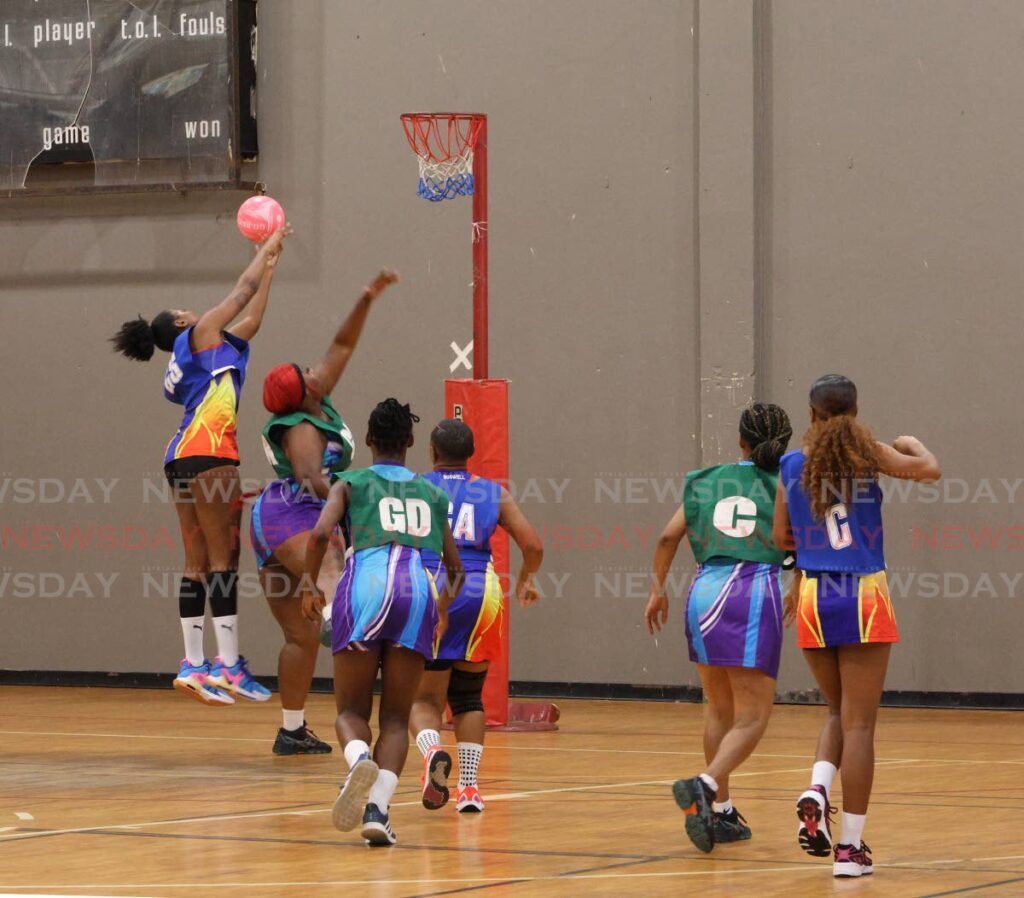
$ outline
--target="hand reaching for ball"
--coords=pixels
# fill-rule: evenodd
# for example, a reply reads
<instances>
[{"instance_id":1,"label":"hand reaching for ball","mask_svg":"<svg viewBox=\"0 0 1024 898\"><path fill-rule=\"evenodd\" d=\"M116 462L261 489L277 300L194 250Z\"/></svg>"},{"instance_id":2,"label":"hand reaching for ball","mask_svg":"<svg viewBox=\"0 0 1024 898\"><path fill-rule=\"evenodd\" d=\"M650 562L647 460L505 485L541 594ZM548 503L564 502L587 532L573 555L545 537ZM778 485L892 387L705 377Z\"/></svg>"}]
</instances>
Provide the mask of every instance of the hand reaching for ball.
<instances>
[{"instance_id":1,"label":"hand reaching for ball","mask_svg":"<svg viewBox=\"0 0 1024 898\"><path fill-rule=\"evenodd\" d=\"M398 273L390 269L383 269L377 276L372 283L365 288L364 294L368 299L373 300L377 298L387 287L399 281L400 277Z\"/></svg>"}]
</instances>

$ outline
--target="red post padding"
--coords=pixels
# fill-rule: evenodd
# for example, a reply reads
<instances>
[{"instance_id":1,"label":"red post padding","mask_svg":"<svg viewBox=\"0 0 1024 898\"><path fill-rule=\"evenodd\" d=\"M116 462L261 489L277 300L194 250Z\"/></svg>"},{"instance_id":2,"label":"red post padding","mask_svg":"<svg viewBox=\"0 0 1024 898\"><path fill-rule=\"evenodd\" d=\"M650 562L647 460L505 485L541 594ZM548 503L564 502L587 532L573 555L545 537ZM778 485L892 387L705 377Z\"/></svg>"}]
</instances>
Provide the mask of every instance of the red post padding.
<instances>
[{"instance_id":1,"label":"red post padding","mask_svg":"<svg viewBox=\"0 0 1024 898\"><path fill-rule=\"evenodd\" d=\"M463 420L474 432L475 452L469 463L470 473L506 484L509 478L508 381L502 379L484 380L450 379L445 381L445 416ZM492 659L484 688L484 702L488 726L505 726L508 721L509 646L508 613L509 546L507 533L499 527L491 541L494 568L504 588L501 648L499 657Z\"/></svg>"},{"instance_id":2,"label":"red post padding","mask_svg":"<svg viewBox=\"0 0 1024 898\"><path fill-rule=\"evenodd\" d=\"M508 380L499 379L473 380L465 379L450 379L445 382L445 416L462 419L474 432L475 452L469 463L471 473L507 484L509 480ZM492 659L484 689L483 696L488 728L512 731L556 731L559 714L558 707L546 702L509 703L509 656L510 636L508 606L512 587L508 534L499 527L491 538L493 565L503 587L502 639L499 657Z\"/></svg>"}]
</instances>

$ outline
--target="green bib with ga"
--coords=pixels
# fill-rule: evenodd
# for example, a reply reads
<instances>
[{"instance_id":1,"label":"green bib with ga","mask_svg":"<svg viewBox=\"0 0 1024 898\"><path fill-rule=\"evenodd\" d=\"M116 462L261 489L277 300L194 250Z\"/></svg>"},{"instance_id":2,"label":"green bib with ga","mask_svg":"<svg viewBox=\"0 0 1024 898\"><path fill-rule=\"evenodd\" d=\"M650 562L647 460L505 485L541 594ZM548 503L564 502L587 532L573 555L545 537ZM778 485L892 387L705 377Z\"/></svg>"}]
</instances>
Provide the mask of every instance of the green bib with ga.
<instances>
[{"instance_id":1,"label":"green bib with ga","mask_svg":"<svg viewBox=\"0 0 1024 898\"><path fill-rule=\"evenodd\" d=\"M342 473L337 479L349 484L350 496L346 516L349 539L355 551L393 543L418 549L429 549L440 555L443 549L443 536L448 513L449 499L445 493L422 478L399 466L376 466ZM382 476L374 467L399 475L400 480Z\"/></svg>"},{"instance_id":2,"label":"green bib with ga","mask_svg":"<svg viewBox=\"0 0 1024 898\"><path fill-rule=\"evenodd\" d=\"M696 561L701 564L714 557L781 565L785 554L776 549L771 539L778 474L764 471L751 463L732 463L690 472L686 478L683 501L690 544Z\"/></svg>"},{"instance_id":3,"label":"green bib with ga","mask_svg":"<svg viewBox=\"0 0 1024 898\"><path fill-rule=\"evenodd\" d=\"M329 398L325 396L321 401L322 409L327 416L327 420L304 411L272 416L262 430L264 451L277 476L282 479L294 477L294 472L283 447L284 435L288 428L304 422L311 423L326 439L322 460L322 470L325 475L332 476L345 471L351 463L354 449L354 441L352 433L333 406Z\"/></svg>"}]
</instances>

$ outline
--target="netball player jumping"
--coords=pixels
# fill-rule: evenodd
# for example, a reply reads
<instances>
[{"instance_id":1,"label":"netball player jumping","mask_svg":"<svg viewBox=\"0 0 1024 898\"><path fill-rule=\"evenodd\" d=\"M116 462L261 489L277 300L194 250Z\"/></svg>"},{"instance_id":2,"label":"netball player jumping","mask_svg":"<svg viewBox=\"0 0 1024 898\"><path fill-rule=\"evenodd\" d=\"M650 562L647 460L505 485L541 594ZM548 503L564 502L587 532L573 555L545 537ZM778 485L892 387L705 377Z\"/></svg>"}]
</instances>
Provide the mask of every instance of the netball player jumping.
<instances>
[{"instance_id":1,"label":"netball player jumping","mask_svg":"<svg viewBox=\"0 0 1024 898\"><path fill-rule=\"evenodd\" d=\"M785 555L771 544L773 505L777 485L779 462L793 433L787 414L777 405L755 403L741 413L738 440L743 460L688 473L682 503L662 533L655 552L652 590L644 615L649 632L656 635L667 622L669 601L663 585L682 537L686 534L699 567L686 601L686 630L690 659L696 662L707 706L704 735L705 771L696 777L675 782L672 794L685 813L686 832L697 848L708 853L716 843L751 839L751 830L734 807L729 794L729 775L753 752L766 729L773 705L782 641L781 567Z\"/></svg>"},{"instance_id":2,"label":"netball player jumping","mask_svg":"<svg viewBox=\"0 0 1024 898\"><path fill-rule=\"evenodd\" d=\"M449 521L465 572L465 582L449 610L448 628L438 647L436 660L428 660L411 716L412 731L424 759L422 802L430 810L441 808L449 799L447 780L452 764L450 755L441 748L439 730L446 703L452 710L459 762L459 782L456 798L456 811L483 811L484 805L476 783L486 725L482 693L490 661L498 656L504 624L502 587L492 565L490 538L499 525L511 535L524 559L514 591L523 608L537 600L538 592L532 578L542 562L543 548L539 537L507 490L499 483L471 475L466 464L474 452L474 432L461 420L443 419L432 432L430 451L433 471L423 476L449 496ZM434 551L422 550L423 563L439 582L447 575L441 560Z\"/></svg>"},{"instance_id":3,"label":"netball player jumping","mask_svg":"<svg viewBox=\"0 0 1024 898\"><path fill-rule=\"evenodd\" d=\"M362 835L370 845L392 845L397 840L389 822L389 805L408 752L410 710L427 659L434 658L433 644L447 628L447 610L461 586L463 569L447 519L448 496L404 466L407 450L413 443L413 423L419 419L392 397L377 405L370 417L366 441L374 457L371 467L341 474L332 488L308 543L303 580L303 612L311 622L319 624L325 599L315 586L326 547L342 519L353 549L333 600L332 639L338 738L351 771L333 806L333 825L347 832L362 822ZM435 596L434 586L420 559L423 548L442 555L448 576L440 596ZM371 759L369 722L378 668L383 679L378 717L379 733Z\"/></svg>"},{"instance_id":4,"label":"netball player jumping","mask_svg":"<svg viewBox=\"0 0 1024 898\"><path fill-rule=\"evenodd\" d=\"M302 615L302 591L300 585L309 533L315 525L330 488L330 478L349 468L354 450L352 434L329 398L353 354L373 301L399 277L391 271L382 271L363 293L335 335L323 358L315 367L303 369L293 363L273 367L264 380L264 406L273 414L263 430L264 445L278 478L265 488L251 510L251 535L264 592L285 639L278 661L279 688L283 719L272 750L277 755L329 753L332 749L306 726L304 712L319 649L320 627ZM326 579L332 594L340 573L335 562L333 576Z\"/></svg>"},{"instance_id":5,"label":"netball player jumping","mask_svg":"<svg viewBox=\"0 0 1024 898\"><path fill-rule=\"evenodd\" d=\"M919 481L937 481L942 474L935 456L913 437L901 436L890 446L874 440L867 428L858 421L857 387L846 377L828 374L815 382L810 391L811 426L803 438L803 448L783 456L775 507L774 540L779 548L794 549L801 576L795 596L798 643L828 705L829 714L819 739L810 787L797 802L799 844L809 855L834 857L834 876L862 876L873 872L870 850L862 839L874 771L874 732L891 646L899 637L885 576L879 474ZM829 791L841 761L843 790L842 842L834 844L830 823Z\"/></svg>"},{"instance_id":6,"label":"netball player jumping","mask_svg":"<svg viewBox=\"0 0 1024 898\"><path fill-rule=\"evenodd\" d=\"M237 618L238 537L241 512L238 447L236 438L237 410L249 355L249 342L260 329L274 273L285 239L293 231L286 225L264 243L225 300L201 315L189 310L164 310L148 323L142 318L124 323L112 340L115 350L140 362L151 358L156 348L171 353L163 385L166 399L186 407L184 418L165 453L165 473L172 489L185 550L185 567L179 587L179 611L186 652L173 686L208 705L232 704L236 695L263 702L271 694L252 677L238 649ZM204 658L203 627L207 595L210 603L219 655L213 666ZM245 310L245 317L228 327Z\"/></svg>"}]
</instances>

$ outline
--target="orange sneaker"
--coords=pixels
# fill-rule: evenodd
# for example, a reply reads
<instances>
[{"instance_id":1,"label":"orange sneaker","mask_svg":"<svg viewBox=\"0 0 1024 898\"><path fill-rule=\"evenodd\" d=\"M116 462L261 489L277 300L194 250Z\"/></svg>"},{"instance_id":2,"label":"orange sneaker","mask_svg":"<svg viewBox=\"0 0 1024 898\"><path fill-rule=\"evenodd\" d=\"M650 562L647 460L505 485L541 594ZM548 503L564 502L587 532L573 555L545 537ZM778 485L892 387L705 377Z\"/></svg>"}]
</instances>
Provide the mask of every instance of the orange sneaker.
<instances>
[{"instance_id":1,"label":"orange sneaker","mask_svg":"<svg viewBox=\"0 0 1024 898\"><path fill-rule=\"evenodd\" d=\"M456 811L462 813L467 812L478 813L484 811L484 803L477 787L475 786L469 786L464 788L457 788L456 793Z\"/></svg>"},{"instance_id":2,"label":"orange sneaker","mask_svg":"<svg viewBox=\"0 0 1024 898\"><path fill-rule=\"evenodd\" d=\"M422 796L422 805L429 810L437 810L444 806L449 800L450 792L447 782L452 768L452 757L438 746L430 750L424 758L423 772L421 776Z\"/></svg>"}]
</instances>

